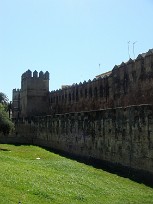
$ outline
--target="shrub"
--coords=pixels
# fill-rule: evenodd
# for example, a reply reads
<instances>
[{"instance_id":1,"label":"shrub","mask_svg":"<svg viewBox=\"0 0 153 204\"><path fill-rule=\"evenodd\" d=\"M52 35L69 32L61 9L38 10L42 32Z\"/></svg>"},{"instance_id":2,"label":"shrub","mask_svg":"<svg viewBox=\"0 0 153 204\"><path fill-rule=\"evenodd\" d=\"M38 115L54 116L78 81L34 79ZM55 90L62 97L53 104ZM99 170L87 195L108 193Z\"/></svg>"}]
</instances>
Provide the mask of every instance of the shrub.
<instances>
[{"instance_id":1,"label":"shrub","mask_svg":"<svg viewBox=\"0 0 153 204\"><path fill-rule=\"evenodd\" d=\"M5 135L11 133L9 132L13 131L14 127L14 125L10 119L8 114L5 109L5 106L0 103L0 132L1 132Z\"/></svg>"}]
</instances>

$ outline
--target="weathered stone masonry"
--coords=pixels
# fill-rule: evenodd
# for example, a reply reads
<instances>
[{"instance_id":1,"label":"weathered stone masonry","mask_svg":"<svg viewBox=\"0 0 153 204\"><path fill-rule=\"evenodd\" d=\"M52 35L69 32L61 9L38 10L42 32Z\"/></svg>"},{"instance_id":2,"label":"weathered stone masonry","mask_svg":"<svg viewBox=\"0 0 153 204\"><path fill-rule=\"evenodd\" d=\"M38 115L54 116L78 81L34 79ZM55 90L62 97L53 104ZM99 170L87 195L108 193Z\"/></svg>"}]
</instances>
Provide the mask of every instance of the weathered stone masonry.
<instances>
[{"instance_id":1,"label":"weathered stone masonry","mask_svg":"<svg viewBox=\"0 0 153 204\"><path fill-rule=\"evenodd\" d=\"M27 141L27 136L30 143L43 146L49 147L67 152L79 156L87 158L93 158L132 168L138 170L142 170L153 174L153 105L142 105L140 106L132 106L124 108L111 109L86 112L60 114L55 116L35 117L32 120L26 121L26 124L18 125L16 130L18 131L19 137L25 138Z\"/></svg>"},{"instance_id":2,"label":"weathered stone masonry","mask_svg":"<svg viewBox=\"0 0 153 204\"><path fill-rule=\"evenodd\" d=\"M49 113L52 114L72 112L87 111L111 108L122 107L126 107L132 105L138 105L143 104L152 103L153 99L153 49L146 52L148 53L141 54L134 60L130 59L127 63L122 62L121 65L116 66L108 73L101 75L92 80L78 84L74 84L63 89L56 90L51 92L49 97L50 101Z\"/></svg>"},{"instance_id":3,"label":"weathered stone masonry","mask_svg":"<svg viewBox=\"0 0 153 204\"><path fill-rule=\"evenodd\" d=\"M153 85L153 48L146 53L140 55L134 60L130 60L126 63L114 67L108 74L104 74L100 77L96 78L92 81L71 85L59 90L49 92L49 74L47 71L44 75L41 71L38 76L36 71L32 74L30 70L22 75L21 86L21 90L14 90L13 95L13 116L16 122L16 135L8 139L16 141L45 146L64 151L81 157L97 159L110 162L114 164L119 164L123 166L151 173L153 176ZM18 122L22 119L22 123Z\"/></svg>"}]
</instances>

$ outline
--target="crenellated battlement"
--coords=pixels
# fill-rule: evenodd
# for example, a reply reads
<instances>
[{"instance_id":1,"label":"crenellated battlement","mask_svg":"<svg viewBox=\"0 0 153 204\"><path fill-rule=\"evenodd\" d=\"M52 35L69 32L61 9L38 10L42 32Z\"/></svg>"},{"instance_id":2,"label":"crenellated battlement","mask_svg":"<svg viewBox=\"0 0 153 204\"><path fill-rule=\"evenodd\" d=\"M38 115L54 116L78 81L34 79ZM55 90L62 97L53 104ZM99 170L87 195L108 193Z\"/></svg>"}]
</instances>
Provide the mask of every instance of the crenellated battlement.
<instances>
[{"instance_id":1,"label":"crenellated battlement","mask_svg":"<svg viewBox=\"0 0 153 204\"><path fill-rule=\"evenodd\" d=\"M41 70L39 73L35 70L32 74L32 71L31 70L27 70L27 71L23 73L21 79L22 77L22 80L30 78L36 79L37 78L45 80L49 80L49 73L47 70L44 74Z\"/></svg>"},{"instance_id":2,"label":"crenellated battlement","mask_svg":"<svg viewBox=\"0 0 153 204\"><path fill-rule=\"evenodd\" d=\"M16 93L20 92L20 89L15 89L17 88L13 89L13 93L15 93L18 92Z\"/></svg>"},{"instance_id":3,"label":"crenellated battlement","mask_svg":"<svg viewBox=\"0 0 153 204\"><path fill-rule=\"evenodd\" d=\"M84 81L83 83L75 84L75 83L70 86L63 86L63 88L50 93L50 105L55 113L61 113L68 112L98 110L96 109L107 108L122 107L130 105L134 105L148 103L148 101L151 101L151 96L153 100L153 95L151 90L153 89L153 49L150 49L148 52L139 54L135 60L130 59L126 62L123 62L119 65L115 65L111 71L101 74L97 76L92 80Z\"/></svg>"},{"instance_id":4,"label":"crenellated battlement","mask_svg":"<svg viewBox=\"0 0 153 204\"><path fill-rule=\"evenodd\" d=\"M108 108L125 107L130 105L147 104L151 103L153 100L153 49L151 49L147 52L138 55L136 59L132 59L130 58L127 62L123 62L119 65L115 65L112 70L97 76L92 80L90 80L78 83L74 83L71 85L63 85L60 89L49 92L49 71L44 72L40 71L39 74L36 70L33 72L29 70L22 74L21 87L21 103L25 110L23 115L26 115L26 107L27 105L30 111L36 107L38 108L37 114L39 111L39 106L45 107L45 103L46 105L45 111L48 110L47 114L86 111L103 109Z\"/></svg>"},{"instance_id":5,"label":"crenellated battlement","mask_svg":"<svg viewBox=\"0 0 153 204\"><path fill-rule=\"evenodd\" d=\"M146 62L148 59L148 57L153 57L153 49L149 49L149 51L145 53L139 54L135 60L133 60L130 58L127 62L123 62L119 65L115 65L112 70L113 71L109 71L105 73L98 75L92 80L90 79L87 81L82 82L78 83L74 83L71 85L62 86L62 89L59 89L51 91L51 93L59 92L60 91L66 89L64 90L69 89L70 89L76 86L81 86L85 84L89 84L89 85L96 81L100 79L104 79L105 77L105 79L112 76L112 74L114 71L119 69L122 68L124 69L126 66L128 70L128 68L131 64L136 65L139 61L144 62ZM152 62L153 64L153 59ZM151 64L151 61L150 62Z\"/></svg>"},{"instance_id":6,"label":"crenellated battlement","mask_svg":"<svg viewBox=\"0 0 153 204\"><path fill-rule=\"evenodd\" d=\"M19 117L20 107L20 96L21 90L19 89L13 89L12 94L12 115L14 118L18 118Z\"/></svg>"},{"instance_id":7,"label":"crenellated battlement","mask_svg":"<svg viewBox=\"0 0 153 204\"><path fill-rule=\"evenodd\" d=\"M74 155L84 157L89 160L96 159L106 162L106 164L119 164L119 168L124 165L125 169L129 168L128 173L132 170L142 170L142 176L144 179L144 173L149 176L149 180L153 174L153 113L153 48L147 52L139 54L135 60L130 59L126 62L123 62L119 65L115 65L111 71L98 75L92 80L85 81L78 84L66 85L60 89L55 91L49 92L49 73L40 71L39 74L36 70L32 73L29 69L22 75L21 86L21 90L17 89L13 89L13 118L25 120L25 124L17 124L16 129L21 138L29 140L33 144L49 147Z\"/></svg>"}]
</instances>

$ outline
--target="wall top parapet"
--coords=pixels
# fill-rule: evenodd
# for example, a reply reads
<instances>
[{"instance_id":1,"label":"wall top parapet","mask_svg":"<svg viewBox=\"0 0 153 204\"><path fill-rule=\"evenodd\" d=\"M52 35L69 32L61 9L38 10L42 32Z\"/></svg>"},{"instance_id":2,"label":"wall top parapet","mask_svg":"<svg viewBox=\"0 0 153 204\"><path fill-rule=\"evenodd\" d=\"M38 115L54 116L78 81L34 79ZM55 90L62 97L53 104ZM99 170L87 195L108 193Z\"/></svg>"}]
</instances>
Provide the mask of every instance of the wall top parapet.
<instances>
[{"instance_id":1,"label":"wall top parapet","mask_svg":"<svg viewBox=\"0 0 153 204\"><path fill-rule=\"evenodd\" d=\"M128 64L135 63L133 62L135 61L130 58L126 64Z\"/></svg>"},{"instance_id":2,"label":"wall top parapet","mask_svg":"<svg viewBox=\"0 0 153 204\"><path fill-rule=\"evenodd\" d=\"M137 60L135 61L140 60L144 58L142 54L139 54L136 59Z\"/></svg>"},{"instance_id":3,"label":"wall top parapet","mask_svg":"<svg viewBox=\"0 0 153 204\"><path fill-rule=\"evenodd\" d=\"M146 54L146 56L149 56L153 54L153 49L149 49L149 50Z\"/></svg>"},{"instance_id":4,"label":"wall top parapet","mask_svg":"<svg viewBox=\"0 0 153 204\"><path fill-rule=\"evenodd\" d=\"M126 64L127 63L123 62L117 67L121 68L119 67L124 67Z\"/></svg>"},{"instance_id":5,"label":"wall top parapet","mask_svg":"<svg viewBox=\"0 0 153 204\"><path fill-rule=\"evenodd\" d=\"M38 77L38 72L35 70L32 74L32 71L28 69L27 71L22 74L22 79L31 78L39 78L45 80L49 80L49 72L47 71L44 73L41 71L40 70L39 75Z\"/></svg>"},{"instance_id":6,"label":"wall top parapet","mask_svg":"<svg viewBox=\"0 0 153 204\"><path fill-rule=\"evenodd\" d=\"M119 65L115 65L112 70L105 73L100 74L96 76L93 80L89 79L88 81L85 81L81 83L81 81L79 84L73 83L74 84L67 86L69 87L64 87L64 89L66 89L78 86L89 84L95 82L97 80L105 79L112 76L113 71L118 70L116 69L121 69L125 67L129 68L128 67L128 65L136 63L136 61L140 60L144 60L147 56L149 56L153 55L153 49L149 49L151 50L148 50L148 52L144 53L138 55L136 59L132 59L130 58L127 62L123 62ZM57 91L59 91L58 89Z\"/></svg>"},{"instance_id":7,"label":"wall top parapet","mask_svg":"<svg viewBox=\"0 0 153 204\"><path fill-rule=\"evenodd\" d=\"M13 89L13 92L20 92L20 89L15 89L17 88Z\"/></svg>"},{"instance_id":8,"label":"wall top parapet","mask_svg":"<svg viewBox=\"0 0 153 204\"><path fill-rule=\"evenodd\" d=\"M119 65L115 65L112 70L98 75L93 79L91 80L90 78L88 81L84 80L84 81L77 84L78 83L73 83L72 85L64 86L63 86L61 90L59 89L55 91L56 90L52 91L50 92L53 93L59 92L63 90L74 88L78 86L87 86L85 85L90 84L98 80L104 80L108 78L108 77L112 77L115 70L125 68L123 67L127 67L128 69L128 65L136 63L136 61L145 59L145 57L152 55L153 55L153 49L150 49L148 52L144 53L138 55L136 59L132 59L130 58L127 62L123 62Z\"/></svg>"},{"instance_id":9,"label":"wall top parapet","mask_svg":"<svg viewBox=\"0 0 153 204\"><path fill-rule=\"evenodd\" d=\"M145 59L145 57L152 55L153 55L153 49L150 49L149 51L145 53L139 54L135 60L133 60L130 58L127 62L123 62L119 65L115 65L113 69L114 70L119 69L117 68L124 67L126 65L128 65L132 63L136 63L134 62L140 60Z\"/></svg>"}]
</instances>

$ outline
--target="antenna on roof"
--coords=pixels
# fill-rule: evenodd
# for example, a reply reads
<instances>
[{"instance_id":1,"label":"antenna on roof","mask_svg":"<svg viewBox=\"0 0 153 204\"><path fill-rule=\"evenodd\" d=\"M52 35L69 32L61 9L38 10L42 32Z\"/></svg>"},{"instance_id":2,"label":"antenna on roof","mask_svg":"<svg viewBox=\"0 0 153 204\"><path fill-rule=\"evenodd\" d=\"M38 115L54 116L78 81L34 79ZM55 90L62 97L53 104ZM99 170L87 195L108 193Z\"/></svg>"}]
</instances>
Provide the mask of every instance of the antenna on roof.
<instances>
[{"instance_id":1,"label":"antenna on roof","mask_svg":"<svg viewBox=\"0 0 153 204\"><path fill-rule=\"evenodd\" d=\"M129 60L130 58L130 54L129 47L130 41L128 41L128 50Z\"/></svg>"},{"instance_id":2,"label":"antenna on roof","mask_svg":"<svg viewBox=\"0 0 153 204\"><path fill-rule=\"evenodd\" d=\"M133 43L133 51L134 61L135 59L135 52L134 47L135 49L135 44L138 42L136 41L134 42Z\"/></svg>"}]
</instances>

